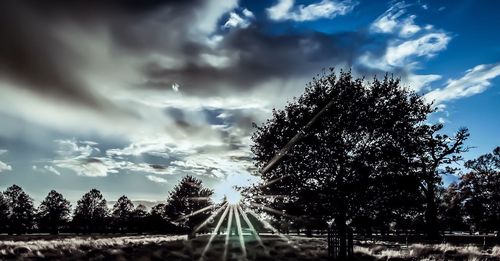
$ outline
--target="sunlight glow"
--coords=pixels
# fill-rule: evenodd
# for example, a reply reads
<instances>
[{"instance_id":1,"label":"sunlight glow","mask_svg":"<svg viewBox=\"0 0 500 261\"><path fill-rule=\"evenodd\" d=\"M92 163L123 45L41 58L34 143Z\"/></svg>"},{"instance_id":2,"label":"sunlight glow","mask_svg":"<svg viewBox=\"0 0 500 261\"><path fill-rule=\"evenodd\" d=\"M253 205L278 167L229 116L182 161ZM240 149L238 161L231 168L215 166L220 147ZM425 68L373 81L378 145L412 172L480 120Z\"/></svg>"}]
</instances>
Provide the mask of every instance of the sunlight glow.
<instances>
[{"instance_id":1,"label":"sunlight glow","mask_svg":"<svg viewBox=\"0 0 500 261\"><path fill-rule=\"evenodd\" d=\"M242 196L240 192L234 189L230 190L228 190L225 195L227 202L231 205L235 205L240 203Z\"/></svg>"}]
</instances>

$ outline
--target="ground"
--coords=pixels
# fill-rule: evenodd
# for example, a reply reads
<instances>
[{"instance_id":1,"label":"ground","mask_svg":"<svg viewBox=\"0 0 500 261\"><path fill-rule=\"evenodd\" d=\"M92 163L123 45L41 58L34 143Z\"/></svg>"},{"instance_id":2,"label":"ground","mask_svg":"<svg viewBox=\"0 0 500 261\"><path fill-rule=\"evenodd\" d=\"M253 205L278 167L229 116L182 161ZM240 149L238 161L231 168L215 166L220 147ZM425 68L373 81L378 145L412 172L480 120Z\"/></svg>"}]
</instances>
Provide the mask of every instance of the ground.
<instances>
[{"instance_id":1,"label":"ground","mask_svg":"<svg viewBox=\"0 0 500 261\"><path fill-rule=\"evenodd\" d=\"M207 248L210 235L204 235L188 240L186 236L156 235L98 236L75 236L71 235L53 236L31 235L33 236L0 236L0 259L5 260L13 259L94 260L224 260L225 242L225 235L217 235ZM245 244L245 250L241 249L240 238L233 235L228 242L226 260L243 260L243 250L247 253L247 260L328 260L326 249L326 239L319 237L314 238L294 236L261 235L262 244L252 235L248 234L243 237ZM457 246L446 244L427 245L423 244L398 245L364 241L359 242L355 248L355 260L500 260L500 246L495 246L485 249L474 245Z\"/></svg>"}]
</instances>

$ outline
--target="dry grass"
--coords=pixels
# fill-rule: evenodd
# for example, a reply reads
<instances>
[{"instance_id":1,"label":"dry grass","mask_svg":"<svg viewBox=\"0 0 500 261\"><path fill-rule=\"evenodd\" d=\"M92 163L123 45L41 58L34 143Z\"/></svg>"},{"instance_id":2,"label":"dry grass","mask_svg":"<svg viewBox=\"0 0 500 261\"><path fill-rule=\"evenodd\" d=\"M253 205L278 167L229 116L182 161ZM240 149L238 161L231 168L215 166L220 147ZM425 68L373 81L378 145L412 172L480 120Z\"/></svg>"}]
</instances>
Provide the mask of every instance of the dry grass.
<instances>
[{"instance_id":1,"label":"dry grass","mask_svg":"<svg viewBox=\"0 0 500 261\"><path fill-rule=\"evenodd\" d=\"M355 246L355 253L359 256L368 259L370 258L378 260L500 260L500 246L496 246L492 248L486 249L473 245L460 246L448 244L412 244L407 247L401 246L391 247L381 244L382 245L362 246Z\"/></svg>"},{"instance_id":2,"label":"dry grass","mask_svg":"<svg viewBox=\"0 0 500 261\"><path fill-rule=\"evenodd\" d=\"M208 240L208 235L189 240L184 236L149 235L145 236L106 236L92 237L78 236L54 237L20 237L0 239L0 260L6 260L18 259L90 260L199 260ZM413 244L408 247L381 242L361 242L360 246L355 246L355 260L500 260L500 245L485 250L473 245L459 246L448 244ZM313 238L292 236L287 238L269 235L262 235L263 247L259 244L252 235L245 235L245 245L247 252L247 260L327 260L326 243L325 238ZM203 261L218 260L223 260L225 236L220 235L215 237L214 241L204 257ZM227 260L244 260L238 238L232 236L228 245Z\"/></svg>"}]
</instances>

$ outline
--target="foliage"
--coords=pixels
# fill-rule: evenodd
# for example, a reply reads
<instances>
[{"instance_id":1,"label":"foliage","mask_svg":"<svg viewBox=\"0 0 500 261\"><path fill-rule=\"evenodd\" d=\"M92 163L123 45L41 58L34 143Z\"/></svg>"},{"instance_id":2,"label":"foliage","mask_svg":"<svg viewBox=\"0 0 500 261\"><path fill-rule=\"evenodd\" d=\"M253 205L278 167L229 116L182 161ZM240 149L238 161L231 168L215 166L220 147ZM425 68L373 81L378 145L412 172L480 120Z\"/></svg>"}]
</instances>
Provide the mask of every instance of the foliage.
<instances>
[{"instance_id":1,"label":"foliage","mask_svg":"<svg viewBox=\"0 0 500 261\"><path fill-rule=\"evenodd\" d=\"M114 205L112 211L112 217L113 215L115 225L118 230L119 231L124 232L128 230L128 229L131 224L134 207L133 203L124 195L123 194L117 201Z\"/></svg>"},{"instance_id":2,"label":"foliage","mask_svg":"<svg viewBox=\"0 0 500 261\"><path fill-rule=\"evenodd\" d=\"M207 219L210 214L208 210L202 213L188 217L187 216L200 209L210 206L212 203L210 198L213 193L213 191L202 186L202 181L192 176L189 175L182 178L178 185L175 186L172 192L170 192L169 197L167 201L165 213L168 218L173 222L179 224L180 227L188 231L192 231L195 227Z\"/></svg>"},{"instance_id":3,"label":"foliage","mask_svg":"<svg viewBox=\"0 0 500 261\"><path fill-rule=\"evenodd\" d=\"M82 198L78 200L76 208L75 208L73 221L75 226L84 232L88 233L93 232L97 230L103 230L106 217L108 216L108 212L107 203L100 191L96 189L91 189L88 193L84 194Z\"/></svg>"},{"instance_id":4,"label":"foliage","mask_svg":"<svg viewBox=\"0 0 500 261\"><path fill-rule=\"evenodd\" d=\"M41 230L46 229L52 233L57 234L62 226L66 225L69 219L71 206L69 201L64 198L63 195L52 189L47 196L41 203L38 211L39 223Z\"/></svg>"},{"instance_id":5,"label":"foliage","mask_svg":"<svg viewBox=\"0 0 500 261\"><path fill-rule=\"evenodd\" d=\"M481 156L476 159L467 161L465 165L470 171L461 177L459 185L468 223L475 226L476 230L483 231L500 231L500 147L496 147L491 154L489 153Z\"/></svg>"},{"instance_id":6,"label":"foliage","mask_svg":"<svg viewBox=\"0 0 500 261\"><path fill-rule=\"evenodd\" d=\"M263 168L296 133L301 132L305 135L283 158L280 164L270 171L261 175L265 182L277 181L269 185L262 187L259 192L265 195L287 195L286 200L267 202L273 207L286 210L287 215L311 217L317 220L314 224L323 223L334 219L339 229L345 229L347 220L361 215L376 216L381 209L386 209L384 215L396 208L403 206L408 203L396 199L398 195L404 194L397 179L406 179L412 191L416 191L419 180L411 176L415 158L419 149L417 136L421 134L427 116L433 109L418 95L401 87L398 80L388 76L381 80L375 79L368 84L362 79L353 79L351 72L341 72L338 76L333 72L314 79L306 88L304 94L290 102L283 110L273 110L272 118L257 128L252 138L255 143L252 147L257 168ZM302 128L327 104L331 107L318 121L307 129Z\"/></svg>"},{"instance_id":7,"label":"foliage","mask_svg":"<svg viewBox=\"0 0 500 261\"><path fill-rule=\"evenodd\" d=\"M29 232L33 228L34 222L35 213L35 209L33 205L33 200L22 189L22 188L16 185L11 185L4 193L6 199L8 203L9 209L8 219L9 233L17 233L17 234Z\"/></svg>"}]
</instances>

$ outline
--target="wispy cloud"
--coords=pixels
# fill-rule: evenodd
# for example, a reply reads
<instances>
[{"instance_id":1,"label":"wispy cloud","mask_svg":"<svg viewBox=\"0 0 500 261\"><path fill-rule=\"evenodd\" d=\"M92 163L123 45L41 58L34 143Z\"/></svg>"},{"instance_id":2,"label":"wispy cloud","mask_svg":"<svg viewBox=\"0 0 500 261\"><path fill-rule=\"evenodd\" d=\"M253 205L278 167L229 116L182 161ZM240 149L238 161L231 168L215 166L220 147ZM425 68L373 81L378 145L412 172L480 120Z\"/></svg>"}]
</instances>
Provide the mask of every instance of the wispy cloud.
<instances>
[{"instance_id":1,"label":"wispy cloud","mask_svg":"<svg viewBox=\"0 0 500 261\"><path fill-rule=\"evenodd\" d=\"M407 7L411 6L402 2L398 2L393 5L370 25L370 33L375 35L380 34L389 34L389 38L387 45L383 54L367 51L358 58L359 65L369 68L389 72L395 72L403 76L404 82L410 85L413 90L420 91L424 89L434 82L442 78L443 76L434 74L422 75L416 73L416 69L420 69L423 59L428 59L433 57L445 50L452 38L449 34L441 30L437 30L431 25L419 25L415 23L416 16L408 13Z\"/></svg>"},{"instance_id":2,"label":"wispy cloud","mask_svg":"<svg viewBox=\"0 0 500 261\"><path fill-rule=\"evenodd\" d=\"M474 67L474 68L467 70L462 78L456 79L449 79L445 87L435 89L425 95L425 97L429 102L433 101L436 105L444 102L467 97L484 92L487 88L491 86L491 80L492 80L500 75L500 64L482 64Z\"/></svg>"},{"instance_id":3,"label":"wispy cloud","mask_svg":"<svg viewBox=\"0 0 500 261\"><path fill-rule=\"evenodd\" d=\"M7 164L7 163L0 161L0 173L6 171L10 171L12 170L12 166ZM0 149L0 155L2 155L8 152L8 151L4 149Z\"/></svg>"},{"instance_id":4,"label":"wispy cloud","mask_svg":"<svg viewBox=\"0 0 500 261\"><path fill-rule=\"evenodd\" d=\"M307 21L315 20L323 18L333 18L340 15L344 15L351 12L358 3L354 1L346 1L322 0L322 2L305 5L294 6L295 2L294 0L279 0L277 4L266 9L269 19L280 21L284 20Z\"/></svg>"},{"instance_id":5,"label":"wispy cloud","mask_svg":"<svg viewBox=\"0 0 500 261\"><path fill-rule=\"evenodd\" d=\"M166 179L152 175L147 175L146 178L153 182L158 183L167 183L168 181Z\"/></svg>"}]
</instances>

